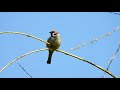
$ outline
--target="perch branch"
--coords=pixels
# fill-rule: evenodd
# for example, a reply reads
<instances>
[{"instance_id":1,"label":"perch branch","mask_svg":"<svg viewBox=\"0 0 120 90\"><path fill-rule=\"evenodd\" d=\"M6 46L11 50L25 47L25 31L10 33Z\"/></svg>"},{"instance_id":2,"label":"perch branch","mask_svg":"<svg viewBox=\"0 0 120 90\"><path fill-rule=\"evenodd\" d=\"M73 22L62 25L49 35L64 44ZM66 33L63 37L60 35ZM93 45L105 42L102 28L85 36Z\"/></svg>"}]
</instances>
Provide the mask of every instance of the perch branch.
<instances>
[{"instance_id":1,"label":"perch branch","mask_svg":"<svg viewBox=\"0 0 120 90\"><path fill-rule=\"evenodd\" d=\"M88 61L84 59L69 53L64 51L60 50L57 49L56 51L60 52L73 57L88 63L96 67L110 75L115 78L117 77L115 76L114 75L103 68ZM48 48L44 48L44 49L35 50L27 53L15 59L3 67L0 71L1 72L10 65L19 59L21 59L21 58L33 53L45 50L48 50ZM49 44L49 43L41 39L31 35L20 32L0 32L0 34L19 34L33 38L43 42L47 44Z\"/></svg>"},{"instance_id":2,"label":"perch branch","mask_svg":"<svg viewBox=\"0 0 120 90\"><path fill-rule=\"evenodd\" d=\"M101 67L95 64L93 64L93 63L88 61L84 59L74 55L69 53L62 50L57 49L56 51L60 52L73 57L83 61L88 63L92 65L105 72L111 76L115 78L117 78L117 77L113 75L113 74Z\"/></svg>"},{"instance_id":3,"label":"perch branch","mask_svg":"<svg viewBox=\"0 0 120 90\"><path fill-rule=\"evenodd\" d=\"M18 34L22 35L33 38L37 40L41 41L47 44L49 44L49 43L41 39L29 34L27 34L20 32L0 32L0 34Z\"/></svg>"}]
</instances>

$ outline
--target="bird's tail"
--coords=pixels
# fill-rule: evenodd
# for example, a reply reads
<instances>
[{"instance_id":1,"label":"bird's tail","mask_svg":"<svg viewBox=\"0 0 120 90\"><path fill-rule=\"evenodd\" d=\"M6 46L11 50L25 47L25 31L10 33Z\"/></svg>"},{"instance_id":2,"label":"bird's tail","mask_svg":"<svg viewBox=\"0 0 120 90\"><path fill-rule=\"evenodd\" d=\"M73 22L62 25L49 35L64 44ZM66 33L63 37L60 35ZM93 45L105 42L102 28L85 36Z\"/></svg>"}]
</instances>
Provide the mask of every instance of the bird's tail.
<instances>
[{"instance_id":1,"label":"bird's tail","mask_svg":"<svg viewBox=\"0 0 120 90\"><path fill-rule=\"evenodd\" d=\"M51 61L52 55L54 51L50 51L49 49L49 54L47 62L47 64L51 64Z\"/></svg>"}]
</instances>

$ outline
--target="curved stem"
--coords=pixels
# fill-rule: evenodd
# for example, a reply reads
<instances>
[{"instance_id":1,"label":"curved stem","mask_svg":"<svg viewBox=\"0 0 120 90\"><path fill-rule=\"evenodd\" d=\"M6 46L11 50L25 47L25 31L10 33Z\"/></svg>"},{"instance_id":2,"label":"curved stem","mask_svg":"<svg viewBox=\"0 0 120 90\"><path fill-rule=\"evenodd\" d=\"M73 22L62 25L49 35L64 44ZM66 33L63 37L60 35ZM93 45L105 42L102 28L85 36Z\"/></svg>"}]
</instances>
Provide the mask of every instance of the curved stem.
<instances>
[{"instance_id":1,"label":"curved stem","mask_svg":"<svg viewBox=\"0 0 120 90\"><path fill-rule=\"evenodd\" d=\"M45 49L40 49L32 51L22 55L22 56L16 58L3 67L0 71L1 72L10 65L20 59L30 54L41 51L46 50L48 50L48 48L43 48Z\"/></svg>"},{"instance_id":2,"label":"curved stem","mask_svg":"<svg viewBox=\"0 0 120 90\"><path fill-rule=\"evenodd\" d=\"M92 65L105 72L110 75L114 78L118 78L111 73L98 65L95 64L84 59L74 55L69 53L62 50L57 49L55 50L65 54L73 57L83 61L88 63Z\"/></svg>"},{"instance_id":3,"label":"curved stem","mask_svg":"<svg viewBox=\"0 0 120 90\"><path fill-rule=\"evenodd\" d=\"M30 37L43 42L47 44L49 44L49 43L41 39L29 34L27 34L20 32L0 32L0 34L20 34L25 36Z\"/></svg>"},{"instance_id":4,"label":"curved stem","mask_svg":"<svg viewBox=\"0 0 120 90\"><path fill-rule=\"evenodd\" d=\"M105 72L115 78L117 77L115 76L114 75L103 68L86 60L84 59L69 53L61 50L56 49L58 50L55 50L65 54L73 57L88 63L92 65ZM0 71L1 72L10 65L19 59L23 57L33 53L36 52L43 51L44 50L48 50L48 48L44 48L44 49L35 50L27 53L15 59L3 67ZM30 37L43 42L47 44L49 44L49 43L41 39L31 35L20 32L0 32L0 34L20 34L25 36Z\"/></svg>"}]
</instances>

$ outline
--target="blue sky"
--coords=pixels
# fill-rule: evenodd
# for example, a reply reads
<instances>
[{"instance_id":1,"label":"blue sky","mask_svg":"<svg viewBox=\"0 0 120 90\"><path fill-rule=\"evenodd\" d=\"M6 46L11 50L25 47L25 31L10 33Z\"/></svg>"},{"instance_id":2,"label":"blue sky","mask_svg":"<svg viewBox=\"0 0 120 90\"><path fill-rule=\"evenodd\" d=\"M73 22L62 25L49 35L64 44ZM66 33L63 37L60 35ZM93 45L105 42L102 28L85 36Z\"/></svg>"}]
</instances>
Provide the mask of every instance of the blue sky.
<instances>
[{"instance_id":1,"label":"blue sky","mask_svg":"<svg viewBox=\"0 0 120 90\"><path fill-rule=\"evenodd\" d=\"M59 33L61 34L62 42L62 43L59 49L64 50L70 53L74 54L102 67L105 68L107 67L109 58L111 58L113 54L114 54L120 43L120 31L116 31L111 35L100 40L94 44L93 45L89 44L77 50L71 50L69 49L76 46L79 44L84 41L89 41L94 39L107 33L112 31L118 27L120 27L120 17L119 15L111 14L107 12L0 12L0 32L9 31L18 32L22 32L33 35L40 38L44 40L47 40L50 36L49 32L54 28L56 28ZM0 78L29 78L29 76L19 67L18 63L22 65L29 74L34 78L100 78L102 77L104 72L93 66L89 64L74 58L58 52L53 52L52 62L49 66L47 63L48 53L48 51L41 51L43 52L38 52L27 56L23 58L22 58L5 69L4 71L0 73ZM0 34L0 42L1 40L0 49L0 68L1 68L14 59L30 51L46 47L45 43L38 41L37 40L20 35L10 34ZM120 77L119 62L120 57L120 53L118 52L116 57L112 64L111 65L109 71L118 77ZM104 76L107 78L111 78L111 76L107 74Z\"/></svg>"}]
</instances>

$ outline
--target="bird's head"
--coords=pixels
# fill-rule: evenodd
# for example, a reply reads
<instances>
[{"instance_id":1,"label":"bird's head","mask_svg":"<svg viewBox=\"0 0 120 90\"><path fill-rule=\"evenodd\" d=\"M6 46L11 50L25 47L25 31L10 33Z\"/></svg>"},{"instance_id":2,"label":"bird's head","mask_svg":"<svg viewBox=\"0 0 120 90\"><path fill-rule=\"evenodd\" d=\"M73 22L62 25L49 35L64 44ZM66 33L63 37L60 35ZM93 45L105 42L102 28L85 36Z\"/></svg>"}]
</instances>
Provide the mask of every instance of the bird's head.
<instances>
[{"instance_id":1,"label":"bird's head","mask_svg":"<svg viewBox=\"0 0 120 90\"><path fill-rule=\"evenodd\" d=\"M48 32L51 34L51 37L56 37L60 36L59 32L55 31Z\"/></svg>"}]
</instances>

